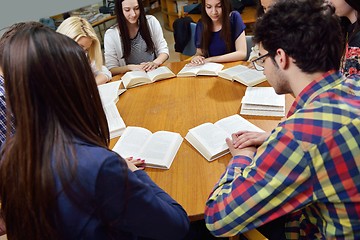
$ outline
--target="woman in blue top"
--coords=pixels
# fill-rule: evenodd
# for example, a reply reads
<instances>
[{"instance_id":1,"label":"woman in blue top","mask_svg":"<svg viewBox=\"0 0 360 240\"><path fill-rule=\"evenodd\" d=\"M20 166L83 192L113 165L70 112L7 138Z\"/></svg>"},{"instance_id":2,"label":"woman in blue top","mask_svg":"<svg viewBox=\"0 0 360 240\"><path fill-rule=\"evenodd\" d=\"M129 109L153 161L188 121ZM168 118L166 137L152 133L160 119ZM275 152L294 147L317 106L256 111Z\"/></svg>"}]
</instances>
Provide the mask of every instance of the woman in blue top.
<instances>
[{"instance_id":1,"label":"woman in blue top","mask_svg":"<svg viewBox=\"0 0 360 240\"><path fill-rule=\"evenodd\" d=\"M138 169L134 164L142 164L139 160L125 160L108 148L109 140L109 130L92 70L84 51L74 40L43 26L39 26L19 31L6 42L0 65L4 72L6 98L9 104L8 118L13 112L16 131L12 137L7 136L0 163L0 189L1 215L5 221L8 239L84 239L88 240L119 239L183 239L189 229L189 221L186 213L180 205L154 183L144 171Z\"/></svg>"},{"instance_id":2,"label":"woman in blue top","mask_svg":"<svg viewBox=\"0 0 360 240\"><path fill-rule=\"evenodd\" d=\"M195 39L195 45L197 49L195 56L192 58L191 63L196 64L203 64L206 62L228 62L241 60L245 60L247 54L247 50L245 34L245 26L240 15L237 11L230 12L231 6L229 0L205 0L202 5L201 19L196 26Z\"/></svg>"}]
</instances>

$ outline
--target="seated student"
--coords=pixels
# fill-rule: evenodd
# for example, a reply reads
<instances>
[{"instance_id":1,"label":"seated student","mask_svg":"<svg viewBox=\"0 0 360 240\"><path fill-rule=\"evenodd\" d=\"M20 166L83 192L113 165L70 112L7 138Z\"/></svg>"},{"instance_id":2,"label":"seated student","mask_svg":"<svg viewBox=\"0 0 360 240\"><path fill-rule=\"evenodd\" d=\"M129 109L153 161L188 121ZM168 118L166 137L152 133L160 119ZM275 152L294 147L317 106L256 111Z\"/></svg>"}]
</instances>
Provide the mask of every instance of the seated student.
<instances>
[{"instance_id":1,"label":"seated student","mask_svg":"<svg viewBox=\"0 0 360 240\"><path fill-rule=\"evenodd\" d=\"M88 59L81 47L73 40L48 28L36 27L17 32L5 45L3 57L0 65L4 71L6 96L15 119L16 131L11 139L5 142L0 167L0 190L1 214L4 218L7 228L8 239L139 239L143 238L160 239L181 239L188 232L189 220L183 208L152 181L144 171L138 170L136 164L142 164L139 160L125 160L115 153L108 149L109 139L109 132L105 115L90 64L84 64Z\"/></svg>"},{"instance_id":2,"label":"seated student","mask_svg":"<svg viewBox=\"0 0 360 240\"><path fill-rule=\"evenodd\" d=\"M233 134L231 139L226 140L233 157L223 175L215 186L206 203L205 220L208 228L215 236L231 236L247 231L284 216L286 220L285 230L287 239L358 239L360 235L360 198L359 194L360 182L360 107L359 76L355 79L346 79L339 71L343 49L340 23L332 8L322 0L280 0L255 24L254 41L259 44L260 57L253 61L258 70L263 70L270 84L278 94L291 94L295 96L295 100L287 115L287 119L280 123L260 146L250 146L239 149L234 146L243 135Z\"/></svg>"},{"instance_id":3,"label":"seated student","mask_svg":"<svg viewBox=\"0 0 360 240\"><path fill-rule=\"evenodd\" d=\"M224 0L205 0L202 4L201 18L196 27L195 36L195 45L197 49L195 56L191 59L191 63L196 64L203 64L206 62L226 62L242 60L246 59L247 51L245 32L245 26L239 13L240 12L234 11L230 12L230 1Z\"/></svg>"},{"instance_id":4,"label":"seated student","mask_svg":"<svg viewBox=\"0 0 360 240\"><path fill-rule=\"evenodd\" d=\"M86 20L82 18L78 17L69 17L62 22L57 29L57 33L58 32L65 35L71 38L79 44L86 52L91 63L91 65L96 81L97 85L103 84L111 80L112 76L111 72L103 65L103 60L100 43L95 31L90 23Z\"/></svg>"},{"instance_id":5,"label":"seated student","mask_svg":"<svg viewBox=\"0 0 360 240\"><path fill-rule=\"evenodd\" d=\"M7 122L6 111L7 111L5 98L5 94L3 74L1 67L0 68L0 124L0 147L4 143L8 135L13 134L15 130L14 127L14 121L13 117L10 117L11 121ZM0 63L2 58L5 42L9 39L18 31L24 29L28 27L38 26L42 26L42 24L38 22L34 22L30 21L31 22L22 22L16 23L10 26L3 34L0 39ZM5 224L0 213L0 236L5 234L6 232ZM11 129L9 133L7 133L8 126ZM1 207L1 202L0 205Z\"/></svg>"},{"instance_id":6,"label":"seated student","mask_svg":"<svg viewBox=\"0 0 360 240\"><path fill-rule=\"evenodd\" d=\"M169 52L167 44L164 38L161 26L158 20L153 16L145 14L142 0L115 0L115 10L117 18L117 25L114 26L106 31L104 39L104 45L105 51L104 53L106 65L113 74L125 73L126 71L137 70L149 71L155 69L165 62L169 56Z\"/></svg>"},{"instance_id":7,"label":"seated student","mask_svg":"<svg viewBox=\"0 0 360 240\"><path fill-rule=\"evenodd\" d=\"M257 5L257 16L258 18L262 16L274 3L275 5L276 0L258 0ZM258 45L254 45L251 49L251 51L249 55L248 62L252 62L251 61L259 56L259 49ZM253 65L251 64L248 66L252 68Z\"/></svg>"},{"instance_id":8,"label":"seated student","mask_svg":"<svg viewBox=\"0 0 360 240\"><path fill-rule=\"evenodd\" d=\"M0 122L0 147L2 144L6 139L7 132L6 109L5 93L4 84L3 73L1 67L0 68ZM25 28L36 26L43 26L41 23L33 21L28 21L30 22L22 22L16 23L7 28L5 32L2 35L0 39L0 60L1 60L3 53L5 42L13 36L16 32ZM10 130L11 129L9 133L12 134L14 131L14 125L13 121L14 121L13 117L9 123Z\"/></svg>"},{"instance_id":9,"label":"seated student","mask_svg":"<svg viewBox=\"0 0 360 240\"><path fill-rule=\"evenodd\" d=\"M345 34L344 33L346 48L342 62L341 70L345 76L347 76L360 73L360 11L360 0L329 0L334 6L336 10L336 14L341 17Z\"/></svg>"}]
</instances>

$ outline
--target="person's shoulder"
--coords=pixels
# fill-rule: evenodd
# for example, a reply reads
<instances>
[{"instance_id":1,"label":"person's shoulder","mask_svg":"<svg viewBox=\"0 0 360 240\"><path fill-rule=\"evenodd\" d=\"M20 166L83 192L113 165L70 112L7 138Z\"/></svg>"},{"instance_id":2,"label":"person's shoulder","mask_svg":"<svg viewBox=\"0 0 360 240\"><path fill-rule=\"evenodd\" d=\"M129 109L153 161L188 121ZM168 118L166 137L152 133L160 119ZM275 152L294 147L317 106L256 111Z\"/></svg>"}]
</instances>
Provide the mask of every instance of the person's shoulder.
<instances>
[{"instance_id":1,"label":"person's shoulder","mask_svg":"<svg viewBox=\"0 0 360 240\"><path fill-rule=\"evenodd\" d=\"M111 27L106 30L105 34L110 35L112 35L119 34L119 30L117 26L118 25L115 25Z\"/></svg>"},{"instance_id":2,"label":"person's shoulder","mask_svg":"<svg viewBox=\"0 0 360 240\"><path fill-rule=\"evenodd\" d=\"M149 25L157 25L161 26L159 21L155 16L151 15L146 15L146 19Z\"/></svg>"},{"instance_id":3,"label":"person's shoulder","mask_svg":"<svg viewBox=\"0 0 360 240\"><path fill-rule=\"evenodd\" d=\"M232 11L231 13L230 11L229 19L230 17L230 22L231 24L235 24L236 22L236 24L241 23L243 22L242 18L239 12L237 11Z\"/></svg>"},{"instance_id":4,"label":"person's shoulder","mask_svg":"<svg viewBox=\"0 0 360 240\"><path fill-rule=\"evenodd\" d=\"M242 19L240 13L237 11L231 11L229 17L230 15L230 19L234 19L234 20L238 19Z\"/></svg>"},{"instance_id":5,"label":"person's shoulder","mask_svg":"<svg viewBox=\"0 0 360 240\"><path fill-rule=\"evenodd\" d=\"M75 140L77 157L80 166L85 164L87 167L94 168L100 168L100 167L107 159L112 158L118 158L118 155L112 151L106 148L94 145L80 140Z\"/></svg>"}]
</instances>

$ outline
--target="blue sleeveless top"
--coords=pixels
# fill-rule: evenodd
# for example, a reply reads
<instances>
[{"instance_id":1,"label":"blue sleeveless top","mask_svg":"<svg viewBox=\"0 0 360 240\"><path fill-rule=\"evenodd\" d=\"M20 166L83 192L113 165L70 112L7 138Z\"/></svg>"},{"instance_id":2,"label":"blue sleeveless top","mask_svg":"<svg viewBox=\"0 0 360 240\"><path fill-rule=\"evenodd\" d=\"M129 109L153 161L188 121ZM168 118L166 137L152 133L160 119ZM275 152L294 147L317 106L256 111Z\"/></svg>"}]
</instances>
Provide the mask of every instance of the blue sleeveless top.
<instances>
[{"instance_id":1,"label":"blue sleeveless top","mask_svg":"<svg viewBox=\"0 0 360 240\"><path fill-rule=\"evenodd\" d=\"M236 40L241 34L245 29L246 27L242 19L240 14L236 11L232 11L230 14L230 25L232 41L231 52L235 51L235 42ZM210 43L208 51L209 53L209 57L222 55L228 53L225 42L222 38L221 40L220 34L221 30L217 32L212 32ZM203 24L200 20L197 24L195 34L195 44L196 48L201 48L201 41L203 28Z\"/></svg>"}]
</instances>

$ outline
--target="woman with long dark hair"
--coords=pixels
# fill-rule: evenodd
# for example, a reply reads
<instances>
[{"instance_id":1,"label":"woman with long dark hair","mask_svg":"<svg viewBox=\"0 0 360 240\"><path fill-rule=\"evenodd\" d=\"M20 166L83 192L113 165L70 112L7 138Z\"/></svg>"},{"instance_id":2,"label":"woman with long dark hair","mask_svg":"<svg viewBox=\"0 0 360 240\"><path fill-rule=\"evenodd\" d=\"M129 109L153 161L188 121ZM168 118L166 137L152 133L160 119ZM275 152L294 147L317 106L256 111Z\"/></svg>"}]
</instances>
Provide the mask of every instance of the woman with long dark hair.
<instances>
[{"instance_id":1,"label":"woman with long dark hair","mask_svg":"<svg viewBox=\"0 0 360 240\"><path fill-rule=\"evenodd\" d=\"M188 231L189 221L182 207L152 181L144 171L138 170L135 164L141 164L136 160L125 160L115 153L108 149L109 139L109 131L93 73L84 51L75 41L46 27L34 27L18 32L6 42L2 59L0 65L4 73L6 95L9 111L14 115L16 131L12 137L8 136L3 146L0 164L0 190L1 214L5 221L8 239L139 239L143 237L154 239L181 239Z\"/></svg>"},{"instance_id":2,"label":"woman with long dark hair","mask_svg":"<svg viewBox=\"0 0 360 240\"><path fill-rule=\"evenodd\" d=\"M142 0L115 0L115 10L117 18L117 24L106 31L104 39L104 45L105 51L104 53L106 65L113 75L126 72L132 70L138 70L149 71L156 68L167 60L169 56L168 46L164 38L161 26L159 22L154 16L146 15Z\"/></svg>"},{"instance_id":3,"label":"woman with long dark hair","mask_svg":"<svg viewBox=\"0 0 360 240\"><path fill-rule=\"evenodd\" d=\"M196 27L195 36L195 45L197 49L195 56L194 55L190 63L197 64L203 64L206 62L228 62L232 61L245 60L247 54L247 50L245 34L245 25L238 11L231 11L231 5L229 0L205 0L202 4L201 18Z\"/></svg>"}]
</instances>

